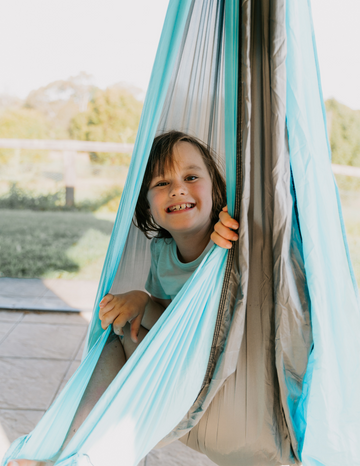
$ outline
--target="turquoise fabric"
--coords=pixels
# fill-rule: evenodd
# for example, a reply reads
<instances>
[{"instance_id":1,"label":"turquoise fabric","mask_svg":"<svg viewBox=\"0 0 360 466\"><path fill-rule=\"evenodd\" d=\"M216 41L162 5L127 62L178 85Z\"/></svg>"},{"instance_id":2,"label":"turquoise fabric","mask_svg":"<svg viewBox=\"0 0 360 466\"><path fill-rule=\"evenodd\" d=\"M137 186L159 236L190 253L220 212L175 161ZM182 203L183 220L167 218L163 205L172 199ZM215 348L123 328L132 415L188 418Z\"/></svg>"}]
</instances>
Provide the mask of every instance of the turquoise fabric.
<instances>
[{"instance_id":1,"label":"turquoise fabric","mask_svg":"<svg viewBox=\"0 0 360 466\"><path fill-rule=\"evenodd\" d=\"M181 421L196 398L201 388L206 372L217 314L228 250L213 246L196 271L189 279L167 309L105 392L88 417L56 462L57 466L102 466L106 464L137 465L142 458ZM109 334L111 330L103 331L98 318L99 302L109 290L114 279L132 219L146 164L159 119L191 4L191 0L172 0L169 6L146 98L131 163L104 266L82 363L59 396L32 432L12 443L1 464L6 465L9 460L18 458L44 460L56 457L69 429L71 422ZM227 163L234 165L235 148L228 145ZM234 180L228 180L228 192L234 197L235 187ZM234 110L237 106L228 102L227 108Z\"/></svg>"},{"instance_id":2,"label":"turquoise fabric","mask_svg":"<svg viewBox=\"0 0 360 466\"><path fill-rule=\"evenodd\" d=\"M104 264L95 302L95 315L88 330L87 346L84 351L85 356L103 332L100 321L97 317L99 309L98 305L102 298L109 292L115 276L125 244L132 219L151 147L155 136L173 69L181 42L187 18L191 4L191 0L172 0L169 5L155 60L144 104L132 158L112 234Z\"/></svg>"},{"instance_id":3,"label":"turquoise fabric","mask_svg":"<svg viewBox=\"0 0 360 466\"><path fill-rule=\"evenodd\" d=\"M213 245L214 244L211 240L208 245L200 256L193 261L186 263L181 262L178 257L176 242L172 238L164 239L158 239L154 238L151 243L151 254L152 258L150 272L146 283L145 288L151 295L161 299L174 299L188 279L200 264Z\"/></svg>"},{"instance_id":4,"label":"turquoise fabric","mask_svg":"<svg viewBox=\"0 0 360 466\"><path fill-rule=\"evenodd\" d=\"M225 117L225 141L226 163L227 198L228 202L228 212L232 215L234 214L235 200L235 191L233 188L236 184L236 162L237 116L238 94L238 66L239 44L239 2L231 1L225 1Z\"/></svg>"},{"instance_id":5,"label":"turquoise fabric","mask_svg":"<svg viewBox=\"0 0 360 466\"><path fill-rule=\"evenodd\" d=\"M106 464L136 465L155 445L179 423L199 393L206 371L221 290L227 251L214 246L196 271L139 346L136 351L106 391L56 463L62 466L88 465L99 466ZM65 437L74 413L102 350L110 330L103 333L55 402L46 413L32 433L15 441L5 457L3 465L11 458L50 459L57 453Z\"/></svg>"},{"instance_id":6,"label":"turquoise fabric","mask_svg":"<svg viewBox=\"0 0 360 466\"><path fill-rule=\"evenodd\" d=\"M294 180L302 239L306 273L311 302L312 323L314 344L303 392L295 418L298 435L303 441L301 456L304 466L317 466L360 465L360 374L359 369L360 339L358 333L360 326L360 308L357 289L348 252L337 189L331 167L325 115L311 15L310 1L298 0L287 0L287 123L290 152L290 159Z\"/></svg>"}]
</instances>

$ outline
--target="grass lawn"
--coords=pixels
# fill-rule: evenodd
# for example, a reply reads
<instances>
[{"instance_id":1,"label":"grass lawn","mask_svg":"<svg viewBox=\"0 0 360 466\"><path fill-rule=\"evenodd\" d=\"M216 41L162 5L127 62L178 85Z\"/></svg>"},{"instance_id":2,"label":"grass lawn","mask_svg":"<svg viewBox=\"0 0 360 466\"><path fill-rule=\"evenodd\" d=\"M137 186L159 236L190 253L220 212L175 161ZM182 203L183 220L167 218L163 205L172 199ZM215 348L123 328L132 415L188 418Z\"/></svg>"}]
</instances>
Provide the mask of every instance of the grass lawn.
<instances>
[{"instance_id":1,"label":"grass lawn","mask_svg":"<svg viewBox=\"0 0 360 466\"><path fill-rule=\"evenodd\" d=\"M0 209L0 276L15 277L32 277L95 280L99 279L114 221L114 213L104 211L98 214L74 212L44 212L25 210L12 210ZM350 192L340 191L345 224L352 262L357 281L360 288L360 191ZM117 208L119 199L115 199Z\"/></svg>"},{"instance_id":2,"label":"grass lawn","mask_svg":"<svg viewBox=\"0 0 360 466\"><path fill-rule=\"evenodd\" d=\"M98 218L92 213L67 212L41 212L26 210L14 210L0 209L0 276L15 277L25 277L95 279L99 279L114 221Z\"/></svg>"}]
</instances>

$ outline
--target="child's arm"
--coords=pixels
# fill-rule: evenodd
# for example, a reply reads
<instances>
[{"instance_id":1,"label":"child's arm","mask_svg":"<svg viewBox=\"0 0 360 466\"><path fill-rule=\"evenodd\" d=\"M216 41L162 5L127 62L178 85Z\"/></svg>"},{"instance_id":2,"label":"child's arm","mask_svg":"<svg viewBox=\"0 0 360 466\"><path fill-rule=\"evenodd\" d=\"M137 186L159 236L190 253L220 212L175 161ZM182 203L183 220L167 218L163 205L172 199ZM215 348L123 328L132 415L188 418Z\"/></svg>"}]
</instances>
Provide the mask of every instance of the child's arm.
<instances>
[{"instance_id":1,"label":"child's arm","mask_svg":"<svg viewBox=\"0 0 360 466\"><path fill-rule=\"evenodd\" d=\"M216 223L214 227L214 231L211 235L212 241L220 247L230 249L232 246L232 241L238 240L238 234L232 231L239 228L239 223L235 220L228 214L228 209L226 205L222 210L219 215L219 222Z\"/></svg>"},{"instance_id":2,"label":"child's arm","mask_svg":"<svg viewBox=\"0 0 360 466\"><path fill-rule=\"evenodd\" d=\"M123 328L129 321L131 325L131 340L136 343L141 323L146 328L150 329L161 315L171 300L163 300L153 297L142 291L135 290L129 292L117 295L107 294L100 303L100 309L99 316L102 328L105 329L111 324L113 324L113 329L116 334L123 335Z\"/></svg>"}]
</instances>

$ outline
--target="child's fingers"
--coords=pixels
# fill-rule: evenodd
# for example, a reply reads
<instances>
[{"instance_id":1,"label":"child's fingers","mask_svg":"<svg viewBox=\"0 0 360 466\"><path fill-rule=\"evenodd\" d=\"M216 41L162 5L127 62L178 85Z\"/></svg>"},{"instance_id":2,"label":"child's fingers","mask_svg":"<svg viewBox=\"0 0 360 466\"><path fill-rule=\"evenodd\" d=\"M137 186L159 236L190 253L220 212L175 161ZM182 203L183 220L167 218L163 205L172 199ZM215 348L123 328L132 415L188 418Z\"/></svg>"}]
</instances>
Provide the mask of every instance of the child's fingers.
<instances>
[{"instance_id":1,"label":"child's fingers","mask_svg":"<svg viewBox=\"0 0 360 466\"><path fill-rule=\"evenodd\" d=\"M107 329L108 326L112 324L115 318L116 318L118 314L119 313L110 311L103 316L99 316L101 321L101 326L104 330Z\"/></svg>"},{"instance_id":2,"label":"child's fingers","mask_svg":"<svg viewBox=\"0 0 360 466\"><path fill-rule=\"evenodd\" d=\"M227 212L223 211L219 214L220 221L223 225L229 228L234 229L238 229L239 227L239 223L228 214Z\"/></svg>"},{"instance_id":3,"label":"child's fingers","mask_svg":"<svg viewBox=\"0 0 360 466\"><path fill-rule=\"evenodd\" d=\"M101 325L103 329L106 329L109 325L113 323L113 322L121 312L121 309L114 300L114 301L110 302L105 308L100 309L99 313L99 317L101 321Z\"/></svg>"},{"instance_id":4,"label":"child's fingers","mask_svg":"<svg viewBox=\"0 0 360 466\"><path fill-rule=\"evenodd\" d=\"M224 207L223 207L222 211L227 212L228 212L228 208L227 205Z\"/></svg>"},{"instance_id":5,"label":"child's fingers","mask_svg":"<svg viewBox=\"0 0 360 466\"><path fill-rule=\"evenodd\" d=\"M114 333L118 335L123 335L123 328L126 324L127 322L131 321L131 318L132 316L126 313L121 313L123 314L119 314L113 322L112 321L113 329Z\"/></svg>"},{"instance_id":6,"label":"child's fingers","mask_svg":"<svg viewBox=\"0 0 360 466\"><path fill-rule=\"evenodd\" d=\"M111 301L103 307L100 308L99 313L99 318L102 319L103 319L105 315L112 311L115 306L115 302L113 301Z\"/></svg>"},{"instance_id":7,"label":"child's fingers","mask_svg":"<svg viewBox=\"0 0 360 466\"><path fill-rule=\"evenodd\" d=\"M130 332L131 340L135 343L139 342L138 341L138 335L140 328L142 319L142 315L138 315L138 316L134 318L131 322L131 328Z\"/></svg>"},{"instance_id":8,"label":"child's fingers","mask_svg":"<svg viewBox=\"0 0 360 466\"><path fill-rule=\"evenodd\" d=\"M229 228L225 226L224 225L222 222L219 222L215 224L214 228L215 232L219 234L222 237L228 240L232 241L236 241L238 238L238 234Z\"/></svg>"},{"instance_id":9,"label":"child's fingers","mask_svg":"<svg viewBox=\"0 0 360 466\"><path fill-rule=\"evenodd\" d=\"M101 300L99 304L100 308L105 306L112 300L114 296L113 295L109 293L110 294L105 295L102 300Z\"/></svg>"},{"instance_id":10,"label":"child's fingers","mask_svg":"<svg viewBox=\"0 0 360 466\"><path fill-rule=\"evenodd\" d=\"M223 248L227 249L231 249L232 245L232 243L221 236L215 231L211 234L211 239L214 243Z\"/></svg>"}]
</instances>

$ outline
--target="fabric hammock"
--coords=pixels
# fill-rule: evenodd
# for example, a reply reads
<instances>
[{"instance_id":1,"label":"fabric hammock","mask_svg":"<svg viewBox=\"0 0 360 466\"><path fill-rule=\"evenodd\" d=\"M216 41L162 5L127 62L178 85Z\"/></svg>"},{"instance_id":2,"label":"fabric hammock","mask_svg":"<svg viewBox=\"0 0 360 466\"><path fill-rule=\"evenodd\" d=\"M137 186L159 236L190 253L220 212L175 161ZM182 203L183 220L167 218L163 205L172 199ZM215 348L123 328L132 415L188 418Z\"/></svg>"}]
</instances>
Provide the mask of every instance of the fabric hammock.
<instances>
[{"instance_id":1,"label":"fabric hammock","mask_svg":"<svg viewBox=\"0 0 360 466\"><path fill-rule=\"evenodd\" d=\"M309 0L171 0L169 5L138 132L132 160L101 277L82 364L34 430L13 443L3 459L2 466L12 458L47 460L57 456L110 331L102 331L98 317L99 302L106 293L143 289L150 264L149 240L131 224L149 152L155 135L171 129L185 131L208 143L225 163L229 212L240 220L240 240L230 252L214 246L119 373L60 456L55 465L70 466L136 465L151 449L179 439L191 447L202 452L219 465L284 465L302 462L306 466L360 465L360 390L359 353L360 310L358 293L349 255L337 189L331 169L325 117Z\"/></svg>"}]
</instances>

